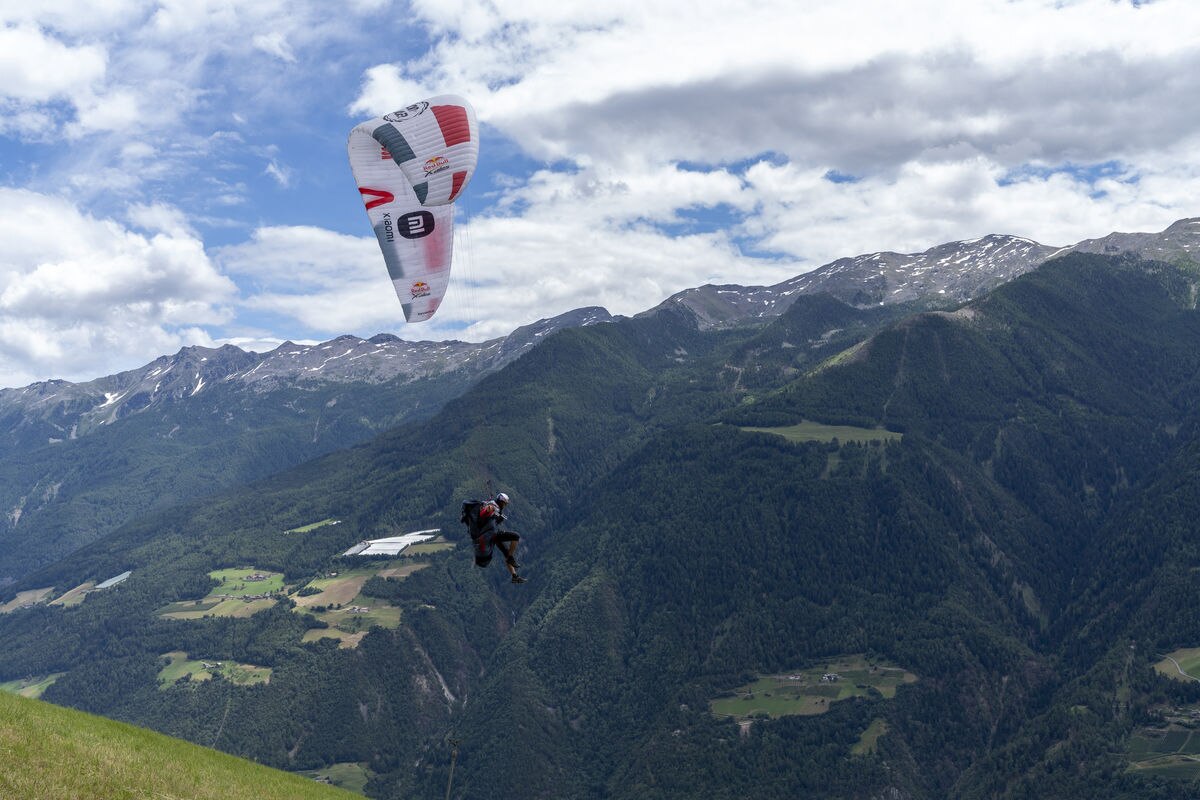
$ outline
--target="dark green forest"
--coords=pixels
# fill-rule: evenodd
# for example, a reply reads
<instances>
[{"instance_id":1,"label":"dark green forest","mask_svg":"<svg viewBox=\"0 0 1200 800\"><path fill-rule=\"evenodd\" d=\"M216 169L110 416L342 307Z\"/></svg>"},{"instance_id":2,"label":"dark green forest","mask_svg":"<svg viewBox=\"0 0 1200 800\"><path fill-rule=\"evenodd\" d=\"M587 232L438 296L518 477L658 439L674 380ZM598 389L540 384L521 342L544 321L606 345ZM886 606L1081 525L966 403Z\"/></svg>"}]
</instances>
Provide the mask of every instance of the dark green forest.
<instances>
[{"instance_id":1,"label":"dark green forest","mask_svg":"<svg viewBox=\"0 0 1200 800\"><path fill-rule=\"evenodd\" d=\"M132 570L130 579L70 607L39 605L0 616L0 681L62 673L43 699L140 724L281 768L303 770L356 761L372 770L368 793L381 799L443 796L457 740L452 797L463 798L1169 798L1200 793L1196 772L1134 768L1130 744L1190 715L1200 744L1200 682L1169 679L1153 668L1166 652L1200 646L1200 268L1076 253L1056 260L958 309L856 309L826 296L804 296L773 322L705 332L680 308L560 332L428 416L241 489L153 509L6 590L72 586ZM373 577L361 594L402 609L398 627L373 627L355 648L303 637L327 624L286 597L249 618L165 619L160 608L209 593L212 569L249 564L283 574L294 585L345 567L334 555L362 539L438 525L458 547L421 557L428 565L404 578ZM714 714L709 704L764 675L786 675L848 653L895 663L917 677L888 698L873 688L814 713L736 720ZM511 586L501 565L476 569L458 519L459 503L490 488L509 492L528 584ZM219 677L159 687L161 655L176 650L272 668L269 684L242 686ZM743 427L783 427L803 422L899 432L899 441L795 440ZM281 532L329 517L342 521L300 535Z\"/></svg>"}]
</instances>

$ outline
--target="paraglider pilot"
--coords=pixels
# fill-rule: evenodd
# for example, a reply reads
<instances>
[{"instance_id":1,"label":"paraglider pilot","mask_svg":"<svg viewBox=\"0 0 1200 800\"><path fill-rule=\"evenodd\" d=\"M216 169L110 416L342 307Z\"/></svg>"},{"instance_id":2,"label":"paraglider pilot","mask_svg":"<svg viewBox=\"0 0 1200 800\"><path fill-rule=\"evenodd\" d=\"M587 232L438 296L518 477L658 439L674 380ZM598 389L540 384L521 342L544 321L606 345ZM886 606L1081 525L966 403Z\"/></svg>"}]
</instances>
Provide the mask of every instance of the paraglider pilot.
<instances>
[{"instance_id":1,"label":"paraglider pilot","mask_svg":"<svg viewBox=\"0 0 1200 800\"><path fill-rule=\"evenodd\" d=\"M503 512L509 501L508 495L500 491L493 499L486 501L471 500L463 503L461 521L466 524L474 545L475 564L480 567L486 567L492 560L494 547L498 546L505 557L505 562L513 583L524 583L526 579L519 575L517 571L520 566L515 557L520 536L516 532L500 530L499 526L505 519Z\"/></svg>"}]
</instances>

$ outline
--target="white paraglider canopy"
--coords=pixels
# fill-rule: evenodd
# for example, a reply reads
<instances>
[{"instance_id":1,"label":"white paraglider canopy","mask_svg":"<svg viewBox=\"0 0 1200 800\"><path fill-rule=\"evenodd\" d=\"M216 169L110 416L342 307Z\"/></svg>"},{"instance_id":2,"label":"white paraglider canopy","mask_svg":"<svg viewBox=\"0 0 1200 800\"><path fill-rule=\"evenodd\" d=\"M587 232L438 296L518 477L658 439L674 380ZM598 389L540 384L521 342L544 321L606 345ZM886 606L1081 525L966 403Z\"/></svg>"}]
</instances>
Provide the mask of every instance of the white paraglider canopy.
<instances>
[{"instance_id":1,"label":"white paraglider canopy","mask_svg":"<svg viewBox=\"0 0 1200 800\"><path fill-rule=\"evenodd\" d=\"M474 172L478 157L478 128L473 109L465 99L452 95L439 95L354 126L347 145L350 163L391 279L408 323L428 320L437 309L448 287L453 245L453 201L460 196Z\"/></svg>"}]
</instances>

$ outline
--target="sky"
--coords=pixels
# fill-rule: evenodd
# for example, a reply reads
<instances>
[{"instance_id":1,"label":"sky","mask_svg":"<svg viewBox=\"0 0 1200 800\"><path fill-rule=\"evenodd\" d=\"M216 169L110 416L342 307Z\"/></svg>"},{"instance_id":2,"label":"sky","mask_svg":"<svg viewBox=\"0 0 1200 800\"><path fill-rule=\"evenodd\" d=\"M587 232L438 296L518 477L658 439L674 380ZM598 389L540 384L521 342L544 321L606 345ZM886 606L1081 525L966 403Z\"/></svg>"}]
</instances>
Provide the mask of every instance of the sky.
<instances>
[{"instance_id":1,"label":"sky","mask_svg":"<svg viewBox=\"0 0 1200 800\"><path fill-rule=\"evenodd\" d=\"M1159 231L1177 219L1200 216L1200 4L1192 0L616 0L345 0L0 0L0 388L55 378L80 381L136 367L190 345L268 350L284 341L315 342L346 334L480 341L581 306L602 305L615 314L635 314L686 288L712 283L773 284L845 256L881 251L917 252L944 242L1003 232L1059 246L1117 231ZM470 98L481 125L480 165L457 207L454 269L447 299L431 321L406 326L347 163L345 141L354 124L443 92Z\"/></svg>"}]
</instances>

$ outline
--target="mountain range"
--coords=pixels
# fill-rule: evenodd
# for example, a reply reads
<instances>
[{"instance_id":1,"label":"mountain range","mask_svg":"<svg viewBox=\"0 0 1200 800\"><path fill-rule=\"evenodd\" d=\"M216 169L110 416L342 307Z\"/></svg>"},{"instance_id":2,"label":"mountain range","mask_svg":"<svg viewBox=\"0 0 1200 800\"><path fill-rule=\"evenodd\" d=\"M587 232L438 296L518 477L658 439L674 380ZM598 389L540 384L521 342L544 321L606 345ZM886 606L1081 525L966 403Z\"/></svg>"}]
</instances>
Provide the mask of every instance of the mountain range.
<instances>
[{"instance_id":1,"label":"mountain range","mask_svg":"<svg viewBox=\"0 0 1200 800\"><path fill-rule=\"evenodd\" d=\"M285 343L269 353L246 352L229 345L218 348L188 347L137 369L83 383L52 381L0 391L0 564L0 586L102 535L142 512L252 481L338 448L350 446L403 421L426 418L481 377L502 368L555 330L612 319L602 308L584 308L519 328L507 337L486 342L408 342L384 334L365 340L347 335L315 346Z\"/></svg>"},{"instance_id":2,"label":"mountain range","mask_svg":"<svg viewBox=\"0 0 1200 800\"><path fill-rule=\"evenodd\" d=\"M141 724L292 771L354 764L370 773L367 794L389 799L443 793L453 767L455 797L832 797L876 798L1173 797L1195 790L1200 681L1184 679L1200 646L1200 543L1193 526L1200 504L1200 262L1194 257L1200 226L1188 219L1155 236L1117 235L1045 257L1033 243L994 237L937 248L911 260L861 257L793 286L691 290L638 317L563 327L506 364L358 444L182 502L153 504L15 577L0 622L0 680L44 678L46 700ZM458 502L491 488L509 490L528 584L513 587L501 568L474 568L458 529ZM354 591L335 596L359 568L334 556L364 538L430 527L443 530L443 542L397 561L364 568ZM278 581L280 590L243 613L218 611L228 571ZM1013 274L988 288L966 289L956 261L969 251ZM240 674L166 680L181 654L198 665L216 660L244 665ZM128 414L53 447L97 441L142 419L173 425L159 410ZM177 406L223 396L209 383ZM862 295L828 291L856 273ZM127 472L145 456L140 447L125 451ZM123 583L96 591L99 581L128 572Z\"/></svg>"}]
</instances>

